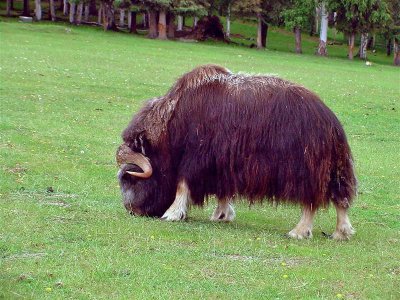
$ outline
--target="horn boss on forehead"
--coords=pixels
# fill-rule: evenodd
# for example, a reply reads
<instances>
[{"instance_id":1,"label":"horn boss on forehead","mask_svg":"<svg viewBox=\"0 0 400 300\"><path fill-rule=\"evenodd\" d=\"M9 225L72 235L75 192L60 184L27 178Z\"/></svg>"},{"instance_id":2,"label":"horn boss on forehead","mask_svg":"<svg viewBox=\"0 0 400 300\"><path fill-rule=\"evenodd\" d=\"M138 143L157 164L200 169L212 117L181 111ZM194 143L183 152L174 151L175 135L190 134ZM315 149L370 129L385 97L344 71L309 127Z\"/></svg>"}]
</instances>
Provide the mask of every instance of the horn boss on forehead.
<instances>
[{"instance_id":1,"label":"horn boss on forehead","mask_svg":"<svg viewBox=\"0 0 400 300\"><path fill-rule=\"evenodd\" d=\"M122 144L118 149L116 155L116 160L118 165L120 166L123 164L133 164L139 166L143 171L143 173L131 171L125 171L129 174L141 178L149 178L152 174L152 168L150 163L148 159L142 154L134 151L130 149L128 145Z\"/></svg>"}]
</instances>

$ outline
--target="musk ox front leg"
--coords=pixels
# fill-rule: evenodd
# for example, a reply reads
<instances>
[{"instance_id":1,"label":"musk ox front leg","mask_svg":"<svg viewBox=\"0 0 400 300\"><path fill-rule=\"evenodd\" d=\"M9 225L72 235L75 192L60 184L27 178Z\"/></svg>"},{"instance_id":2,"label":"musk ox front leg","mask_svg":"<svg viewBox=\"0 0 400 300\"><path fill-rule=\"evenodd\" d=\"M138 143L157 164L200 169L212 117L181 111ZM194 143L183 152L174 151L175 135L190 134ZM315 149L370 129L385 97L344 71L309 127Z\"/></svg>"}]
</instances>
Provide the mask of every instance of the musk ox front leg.
<instances>
[{"instance_id":1,"label":"musk ox front leg","mask_svg":"<svg viewBox=\"0 0 400 300\"><path fill-rule=\"evenodd\" d=\"M312 236L312 232L313 220L316 210L316 209L311 206L306 205L308 206L303 206L302 215L302 216L299 222L294 229L289 232L288 235L289 237L299 239L311 238Z\"/></svg>"},{"instance_id":2,"label":"musk ox front leg","mask_svg":"<svg viewBox=\"0 0 400 300\"><path fill-rule=\"evenodd\" d=\"M173 203L164 214L161 218L162 220L171 221L178 221L183 220L186 218L187 214L187 209L189 204L190 198L190 191L187 184L185 180L181 180L178 184L176 195L175 199Z\"/></svg>"},{"instance_id":3,"label":"musk ox front leg","mask_svg":"<svg viewBox=\"0 0 400 300\"><path fill-rule=\"evenodd\" d=\"M337 223L335 232L333 233L331 237L336 240L349 240L350 238L355 232L351 224L347 213L348 209L343 207L338 204L335 204L337 215Z\"/></svg>"},{"instance_id":4,"label":"musk ox front leg","mask_svg":"<svg viewBox=\"0 0 400 300\"><path fill-rule=\"evenodd\" d=\"M226 198L224 199L218 199L218 204L212 215L210 219L212 221L220 221L229 222L234 220L235 216L235 212L232 203L232 198Z\"/></svg>"}]
</instances>

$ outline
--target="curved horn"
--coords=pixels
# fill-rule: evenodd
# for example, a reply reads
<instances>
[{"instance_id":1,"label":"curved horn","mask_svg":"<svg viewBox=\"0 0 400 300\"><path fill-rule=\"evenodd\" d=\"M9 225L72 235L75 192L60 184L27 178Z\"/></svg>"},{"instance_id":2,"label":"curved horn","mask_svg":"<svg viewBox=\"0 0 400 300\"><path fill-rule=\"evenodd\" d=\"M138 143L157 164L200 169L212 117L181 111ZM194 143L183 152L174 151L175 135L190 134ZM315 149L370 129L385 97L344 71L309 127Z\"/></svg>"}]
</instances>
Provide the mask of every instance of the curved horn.
<instances>
[{"instance_id":1,"label":"curved horn","mask_svg":"<svg viewBox=\"0 0 400 300\"><path fill-rule=\"evenodd\" d=\"M140 167L143 171L143 173L130 171L127 171L128 174L141 178L149 178L152 174L152 167L147 157L146 158L143 154L136 152L135 152L129 148L126 144L122 144L118 149L117 151L116 158L118 165L127 164L134 164Z\"/></svg>"}]
</instances>

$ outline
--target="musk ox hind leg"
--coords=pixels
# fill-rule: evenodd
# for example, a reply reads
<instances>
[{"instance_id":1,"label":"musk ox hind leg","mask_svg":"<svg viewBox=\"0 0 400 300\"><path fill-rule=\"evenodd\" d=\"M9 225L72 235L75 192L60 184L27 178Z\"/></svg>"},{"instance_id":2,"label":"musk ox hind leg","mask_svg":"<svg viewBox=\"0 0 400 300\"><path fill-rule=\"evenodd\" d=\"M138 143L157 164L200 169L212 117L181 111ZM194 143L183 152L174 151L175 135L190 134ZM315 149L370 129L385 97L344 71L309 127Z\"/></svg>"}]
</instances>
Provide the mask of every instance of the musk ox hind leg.
<instances>
[{"instance_id":1,"label":"musk ox hind leg","mask_svg":"<svg viewBox=\"0 0 400 300\"><path fill-rule=\"evenodd\" d=\"M211 221L216 221L229 222L234 220L235 216L235 212L232 203L232 198L226 198L222 199L218 199L218 204L210 218Z\"/></svg>"},{"instance_id":2,"label":"musk ox hind leg","mask_svg":"<svg viewBox=\"0 0 400 300\"><path fill-rule=\"evenodd\" d=\"M350 238L355 232L350 222L348 215L348 208L345 208L335 203L335 206L337 214L337 223L335 232L331 236L333 239L342 241L343 240L349 240Z\"/></svg>"},{"instance_id":3,"label":"musk ox hind leg","mask_svg":"<svg viewBox=\"0 0 400 300\"><path fill-rule=\"evenodd\" d=\"M288 234L289 237L297 239L301 239L312 238L312 233L313 219L316 211L317 210L311 206L313 205L304 205L302 211L302 216L299 222L294 229L291 230Z\"/></svg>"},{"instance_id":4,"label":"musk ox hind leg","mask_svg":"<svg viewBox=\"0 0 400 300\"><path fill-rule=\"evenodd\" d=\"M190 198L190 191L187 184L184 180L181 180L178 184L176 195L175 199L173 203L164 214L161 218L162 220L171 221L178 221L183 220L186 218L187 214L187 209L189 204Z\"/></svg>"}]
</instances>

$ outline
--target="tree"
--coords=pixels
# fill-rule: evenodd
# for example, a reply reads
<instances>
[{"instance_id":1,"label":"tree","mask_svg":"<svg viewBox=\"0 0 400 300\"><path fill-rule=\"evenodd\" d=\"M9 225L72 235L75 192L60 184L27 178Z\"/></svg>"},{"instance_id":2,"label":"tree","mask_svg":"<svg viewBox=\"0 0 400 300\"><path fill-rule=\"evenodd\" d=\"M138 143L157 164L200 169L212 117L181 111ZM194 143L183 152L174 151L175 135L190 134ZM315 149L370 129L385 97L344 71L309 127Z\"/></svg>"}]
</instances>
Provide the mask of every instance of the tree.
<instances>
[{"instance_id":1,"label":"tree","mask_svg":"<svg viewBox=\"0 0 400 300\"><path fill-rule=\"evenodd\" d=\"M232 7L232 12L236 15L240 17L252 17L256 16L258 24L257 31L257 48L262 49L266 47L266 43L268 31L268 24L281 24L281 12L286 5L287 0L276 0L272 1L264 0L244 0L242 1L235 1Z\"/></svg>"},{"instance_id":2,"label":"tree","mask_svg":"<svg viewBox=\"0 0 400 300\"><path fill-rule=\"evenodd\" d=\"M315 9L315 0L292 0L288 8L281 13L287 28L294 31L295 37L295 52L299 54L302 53L301 40L301 30L307 28L312 27L310 21L313 18Z\"/></svg>"},{"instance_id":3,"label":"tree","mask_svg":"<svg viewBox=\"0 0 400 300\"><path fill-rule=\"evenodd\" d=\"M76 6L76 0L69 0L70 5L69 16L69 21L71 24L75 24L75 20Z\"/></svg>"},{"instance_id":4,"label":"tree","mask_svg":"<svg viewBox=\"0 0 400 300\"><path fill-rule=\"evenodd\" d=\"M54 22L55 21L56 21L55 5L54 0L49 0L49 19Z\"/></svg>"},{"instance_id":5,"label":"tree","mask_svg":"<svg viewBox=\"0 0 400 300\"><path fill-rule=\"evenodd\" d=\"M393 53L394 57L393 64L396 66L400 66L400 50L399 46L400 32L400 2L397 0L387 0L388 8L391 18L391 22L387 23L383 30L383 35L387 41L387 54L391 56L391 48L393 44Z\"/></svg>"},{"instance_id":6,"label":"tree","mask_svg":"<svg viewBox=\"0 0 400 300\"><path fill-rule=\"evenodd\" d=\"M221 0L219 6L219 11L220 15L225 15L226 19L225 37L228 39L230 38L231 18L232 7L235 2L239 0Z\"/></svg>"},{"instance_id":7,"label":"tree","mask_svg":"<svg viewBox=\"0 0 400 300\"><path fill-rule=\"evenodd\" d=\"M336 12L336 24L337 28L348 36L349 40L349 48L348 55L349 59L353 59L354 55L354 45L355 35L358 34L364 35L364 41L367 34L384 27L389 22L390 18L387 3L383 0L332 0L330 3L330 9ZM366 59L366 42L361 45L361 49L360 53L363 59Z\"/></svg>"},{"instance_id":8,"label":"tree","mask_svg":"<svg viewBox=\"0 0 400 300\"><path fill-rule=\"evenodd\" d=\"M326 56L327 54L327 42L328 22L328 13L326 7L326 2L324 1L320 3L321 8L320 9L321 19L320 36L318 48L316 54L322 56Z\"/></svg>"},{"instance_id":9,"label":"tree","mask_svg":"<svg viewBox=\"0 0 400 300\"><path fill-rule=\"evenodd\" d=\"M67 16L69 12L68 7L68 0L63 0L64 5L63 6L63 13L66 17Z\"/></svg>"},{"instance_id":10,"label":"tree","mask_svg":"<svg viewBox=\"0 0 400 300\"><path fill-rule=\"evenodd\" d=\"M12 4L12 0L7 0L6 5L6 15L9 16L11 15Z\"/></svg>"},{"instance_id":11,"label":"tree","mask_svg":"<svg viewBox=\"0 0 400 300\"><path fill-rule=\"evenodd\" d=\"M115 21L114 2L114 0L101 0L102 13L102 17L103 27L105 31L107 30L111 30L118 31Z\"/></svg>"},{"instance_id":12,"label":"tree","mask_svg":"<svg viewBox=\"0 0 400 300\"><path fill-rule=\"evenodd\" d=\"M29 0L23 0L23 11L22 16L30 17L31 15L30 16L30 11Z\"/></svg>"},{"instance_id":13,"label":"tree","mask_svg":"<svg viewBox=\"0 0 400 300\"><path fill-rule=\"evenodd\" d=\"M77 9L77 15L76 22L78 25L81 24L82 20L83 10L83 4L82 0L81 0L78 2Z\"/></svg>"}]
</instances>

